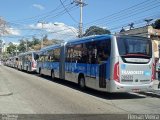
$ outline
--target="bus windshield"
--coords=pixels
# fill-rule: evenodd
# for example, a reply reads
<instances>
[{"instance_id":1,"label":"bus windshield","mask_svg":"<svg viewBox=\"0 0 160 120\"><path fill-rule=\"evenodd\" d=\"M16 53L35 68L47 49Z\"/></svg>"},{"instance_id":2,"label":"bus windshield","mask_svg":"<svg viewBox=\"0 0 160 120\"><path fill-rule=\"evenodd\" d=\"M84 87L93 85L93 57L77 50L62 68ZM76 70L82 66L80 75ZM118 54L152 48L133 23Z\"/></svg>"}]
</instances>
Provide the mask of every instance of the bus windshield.
<instances>
[{"instance_id":1,"label":"bus windshield","mask_svg":"<svg viewBox=\"0 0 160 120\"><path fill-rule=\"evenodd\" d=\"M140 38L134 37L132 38L118 38L117 41L119 53L121 57L125 57L128 58L126 57L130 58L128 57L137 58L151 58L152 56L152 44L150 40L146 38L147 39L143 38Z\"/></svg>"}]
</instances>

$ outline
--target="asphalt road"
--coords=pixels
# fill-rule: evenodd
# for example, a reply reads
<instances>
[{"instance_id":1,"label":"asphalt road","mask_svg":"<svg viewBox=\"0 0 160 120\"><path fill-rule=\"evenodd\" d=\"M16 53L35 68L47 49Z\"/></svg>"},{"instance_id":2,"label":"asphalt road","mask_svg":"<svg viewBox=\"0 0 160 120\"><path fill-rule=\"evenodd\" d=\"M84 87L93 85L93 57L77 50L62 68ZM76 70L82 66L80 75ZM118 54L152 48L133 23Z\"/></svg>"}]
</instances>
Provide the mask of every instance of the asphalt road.
<instances>
[{"instance_id":1,"label":"asphalt road","mask_svg":"<svg viewBox=\"0 0 160 120\"><path fill-rule=\"evenodd\" d=\"M103 92L99 92L94 90L88 89L85 91L81 91L77 85L72 83L61 80L57 80L56 82L51 81L50 77L40 77L36 74L31 74L24 72L19 71L5 66L0 66L0 113L5 113L5 114L9 113L16 114L136 114L134 113L143 114L160 114L160 101L159 96L155 96L144 94L138 94L124 93L112 94Z\"/></svg>"}]
</instances>

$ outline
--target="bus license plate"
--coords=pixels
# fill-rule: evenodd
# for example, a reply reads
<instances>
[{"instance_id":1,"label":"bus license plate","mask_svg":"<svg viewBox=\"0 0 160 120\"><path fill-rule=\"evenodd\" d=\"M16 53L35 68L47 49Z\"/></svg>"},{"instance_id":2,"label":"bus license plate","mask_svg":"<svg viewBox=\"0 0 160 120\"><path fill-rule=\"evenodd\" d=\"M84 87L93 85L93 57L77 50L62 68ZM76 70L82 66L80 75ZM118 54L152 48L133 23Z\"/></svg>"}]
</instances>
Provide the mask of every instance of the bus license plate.
<instances>
[{"instance_id":1,"label":"bus license plate","mask_svg":"<svg viewBox=\"0 0 160 120\"><path fill-rule=\"evenodd\" d=\"M133 89L132 88L132 92L140 92L140 89L135 89L137 88Z\"/></svg>"}]
</instances>

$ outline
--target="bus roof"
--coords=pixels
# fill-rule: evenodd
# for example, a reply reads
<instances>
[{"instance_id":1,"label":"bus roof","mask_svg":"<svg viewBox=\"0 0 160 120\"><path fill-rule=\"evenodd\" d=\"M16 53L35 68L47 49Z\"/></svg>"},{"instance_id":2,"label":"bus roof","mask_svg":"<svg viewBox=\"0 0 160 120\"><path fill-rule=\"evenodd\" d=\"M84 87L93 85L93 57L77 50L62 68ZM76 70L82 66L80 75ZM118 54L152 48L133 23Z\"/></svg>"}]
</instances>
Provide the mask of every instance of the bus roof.
<instances>
[{"instance_id":1,"label":"bus roof","mask_svg":"<svg viewBox=\"0 0 160 120\"><path fill-rule=\"evenodd\" d=\"M44 51L52 49L58 48L62 45L60 44L53 44L55 45L51 45L43 48L39 51Z\"/></svg>"},{"instance_id":2,"label":"bus roof","mask_svg":"<svg viewBox=\"0 0 160 120\"><path fill-rule=\"evenodd\" d=\"M126 35L118 34L114 36L118 37L129 38L129 37L136 38L145 39L149 39L149 38L141 36L131 35Z\"/></svg>"},{"instance_id":3,"label":"bus roof","mask_svg":"<svg viewBox=\"0 0 160 120\"><path fill-rule=\"evenodd\" d=\"M135 37L139 38L143 38L145 37L136 36L126 35L122 35L118 34L116 35L108 34L105 34L101 35L97 35L91 36L80 38L75 39L67 41L64 43L63 44L76 44L83 43L96 40L109 39L113 38L114 36L117 37L125 37L123 38L128 37L134 37L135 39ZM46 51L47 50L54 49L58 48L62 46L62 44L53 44L53 45L48 46L43 48L38 51L39 52ZM146 37L145 39L147 39ZM23 54L25 54L24 52Z\"/></svg>"},{"instance_id":4,"label":"bus roof","mask_svg":"<svg viewBox=\"0 0 160 120\"><path fill-rule=\"evenodd\" d=\"M86 37L72 40L67 41L66 44L74 44L87 42L96 40L100 40L108 38L112 38L113 36L114 35L105 34L103 35L98 35Z\"/></svg>"},{"instance_id":5,"label":"bus roof","mask_svg":"<svg viewBox=\"0 0 160 120\"><path fill-rule=\"evenodd\" d=\"M86 37L72 40L67 41L66 44L74 44L87 42L96 40L100 40L109 38L113 38L115 35L115 37L119 37L130 38L128 37L137 38L145 39L143 38L147 39L149 38L138 36L129 35L125 35L117 34L118 35L114 34L116 35L110 34L104 34L102 35L98 35Z\"/></svg>"},{"instance_id":6,"label":"bus roof","mask_svg":"<svg viewBox=\"0 0 160 120\"><path fill-rule=\"evenodd\" d=\"M29 52L21 53L17 56L27 55L26 54L36 53L36 51L27 51Z\"/></svg>"}]
</instances>

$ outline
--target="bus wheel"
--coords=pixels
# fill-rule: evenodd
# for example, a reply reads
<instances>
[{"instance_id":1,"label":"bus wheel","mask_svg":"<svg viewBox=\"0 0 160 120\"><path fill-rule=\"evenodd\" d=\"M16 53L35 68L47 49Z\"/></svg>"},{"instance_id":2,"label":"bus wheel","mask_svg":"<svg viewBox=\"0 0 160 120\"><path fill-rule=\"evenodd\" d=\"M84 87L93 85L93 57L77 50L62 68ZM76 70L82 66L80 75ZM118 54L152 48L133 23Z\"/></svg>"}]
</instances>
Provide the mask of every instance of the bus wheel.
<instances>
[{"instance_id":1,"label":"bus wheel","mask_svg":"<svg viewBox=\"0 0 160 120\"><path fill-rule=\"evenodd\" d=\"M159 90L160 88L160 83L159 81L158 88Z\"/></svg>"},{"instance_id":2,"label":"bus wheel","mask_svg":"<svg viewBox=\"0 0 160 120\"><path fill-rule=\"evenodd\" d=\"M29 72L28 67L27 65L27 72Z\"/></svg>"},{"instance_id":3,"label":"bus wheel","mask_svg":"<svg viewBox=\"0 0 160 120\"><path fill-rule=\"evenodd\" d=\"M43 76L41 72L41 67L39 70L39 75L42 76Z\"/></svg>"},{"instance_id":4,"label":"bus wheel","mask_svg":"<svg viewBox=\"0 0 160 120\"><path fill-rule=\"evenodd\" d=\"M52 80L55 80L55 76L54 71L51 71L51 76Z\"/></svg>"},{"instance_id":5,"label":"bus wheel","mask_svg":"<svg viewBox=\"0 0 160 120\"><path fill-rule=\"evenodd\" d=\"M80 88L84 90L86 86L85 85L85 81L84 77L80 77L79 80L79 84Z\"/></svg>"}]
</instances>

